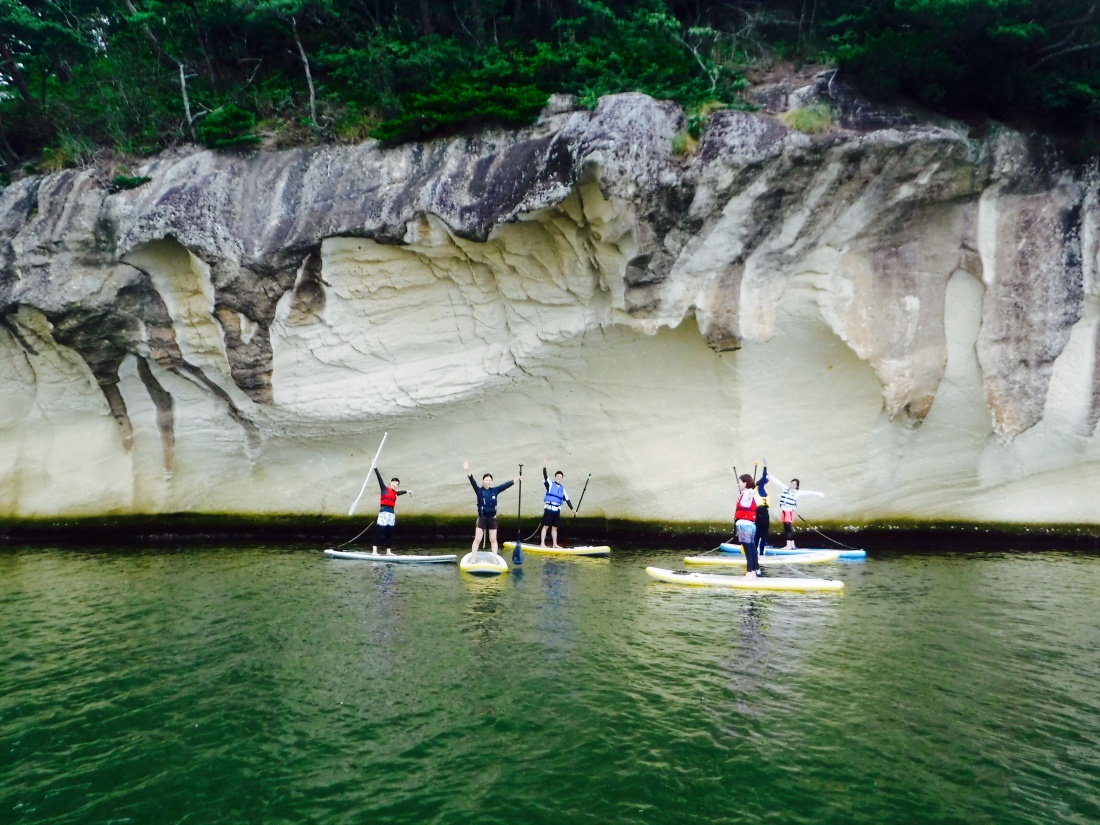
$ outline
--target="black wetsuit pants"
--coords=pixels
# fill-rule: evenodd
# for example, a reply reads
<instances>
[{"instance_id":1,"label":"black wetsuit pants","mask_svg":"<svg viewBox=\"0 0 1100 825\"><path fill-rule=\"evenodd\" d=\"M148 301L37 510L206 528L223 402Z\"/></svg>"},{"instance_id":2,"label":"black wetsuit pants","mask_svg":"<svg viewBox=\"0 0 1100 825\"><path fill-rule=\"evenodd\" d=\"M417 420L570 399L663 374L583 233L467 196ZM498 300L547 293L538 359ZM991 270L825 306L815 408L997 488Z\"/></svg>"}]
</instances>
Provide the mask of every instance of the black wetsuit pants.
<instances>
[{"instance_id":1,"label":"black wetsuit pants","mask_svg":"<svg viewBox=\"0 0 1100 825\"><path fill-rule=\"evenodd\" d=\"M756 513L756 539L757 551L759 555L763 555L767 544L770 522L769 509L767 505L758 505Z\"/></svg>"}]
</instances>

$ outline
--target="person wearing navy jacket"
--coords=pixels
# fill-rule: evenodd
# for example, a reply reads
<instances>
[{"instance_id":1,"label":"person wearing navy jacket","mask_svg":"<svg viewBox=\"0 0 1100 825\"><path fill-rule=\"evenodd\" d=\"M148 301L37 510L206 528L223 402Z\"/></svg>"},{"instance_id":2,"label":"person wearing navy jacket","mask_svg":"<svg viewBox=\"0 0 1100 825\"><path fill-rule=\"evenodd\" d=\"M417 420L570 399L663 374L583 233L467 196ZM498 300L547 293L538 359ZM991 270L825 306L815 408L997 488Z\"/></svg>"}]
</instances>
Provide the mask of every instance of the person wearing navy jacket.
<instances>
[{"instance_id":1,"label":"person wearing navy jacket","mask_svg":"<svg viewBox=\"0 0 1100 825\"><path fill-rule=\"evenodd\" d=\"M522 476L507 481L497 486L492 486L493 476L489 473L484 474L480 488L469 471L469 461L464 461L463 468L467 473L468 479L478 499L478 519L472 546L472 551L477 551L483 536L487 530L490 545L493 555L499 556L497 548L497 495L522 480Z\"/></svg>"},{"instance_id":2,"label":"person wearing navy jacket","mask_svg":"<svg viewBox=\"0 0 1100 825\"><path fill-rule=\"evenodd\" d=\"M770 518L769 509L770 501L765 485L770 482L765 459L762 472L756 487L758 500L756 515L756 541L758 557L764 555L768 546L768 535L770 527Z\"/></svg>"}]
</instances>

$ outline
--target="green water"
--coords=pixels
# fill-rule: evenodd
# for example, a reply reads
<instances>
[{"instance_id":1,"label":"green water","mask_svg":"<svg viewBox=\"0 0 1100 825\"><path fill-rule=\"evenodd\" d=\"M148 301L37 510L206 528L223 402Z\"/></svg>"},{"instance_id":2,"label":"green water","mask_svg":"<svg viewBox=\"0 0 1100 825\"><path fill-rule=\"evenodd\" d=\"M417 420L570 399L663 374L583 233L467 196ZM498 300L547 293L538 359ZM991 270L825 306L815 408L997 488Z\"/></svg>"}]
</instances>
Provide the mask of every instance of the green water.
<instances>
[{"instance_id":1,"label":"green water","mask_svg":"<svg viewBox=\"0 0 1100 825\"><path fill-rule=\"evenodd\" d=\"M1096 823L1100 813L1100 557L1051 553L884 557L811 569L847 583L844 595L762 595L681 588L647 580L645 564L679 567L680 552L622 552L607 560L528 558L519 573L492 580L469 580L452 567L403 567L325 560L315 548L238 547L120 553L7 549L0 558L0 823L885 823Z\"/></svg>"}]
</instances>

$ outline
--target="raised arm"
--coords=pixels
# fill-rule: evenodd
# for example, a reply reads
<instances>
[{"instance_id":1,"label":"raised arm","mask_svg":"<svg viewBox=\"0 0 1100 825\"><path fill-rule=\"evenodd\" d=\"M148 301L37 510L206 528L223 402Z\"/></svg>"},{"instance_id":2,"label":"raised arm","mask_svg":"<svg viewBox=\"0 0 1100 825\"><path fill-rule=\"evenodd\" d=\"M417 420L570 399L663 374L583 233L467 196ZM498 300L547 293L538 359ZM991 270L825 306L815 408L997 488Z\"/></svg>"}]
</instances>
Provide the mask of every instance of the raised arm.
<instances>
[{"instance_id":1,"label":"raised arm","mask_svg":"<svg viewBox=\"0 0 1100 825\"><path fill-rule=\"evenodd\" d=\"M374 471L378 481L381 493L385 493L386 487L381 474L379 468L375 467Z\"/></svg>"}]
</instances>

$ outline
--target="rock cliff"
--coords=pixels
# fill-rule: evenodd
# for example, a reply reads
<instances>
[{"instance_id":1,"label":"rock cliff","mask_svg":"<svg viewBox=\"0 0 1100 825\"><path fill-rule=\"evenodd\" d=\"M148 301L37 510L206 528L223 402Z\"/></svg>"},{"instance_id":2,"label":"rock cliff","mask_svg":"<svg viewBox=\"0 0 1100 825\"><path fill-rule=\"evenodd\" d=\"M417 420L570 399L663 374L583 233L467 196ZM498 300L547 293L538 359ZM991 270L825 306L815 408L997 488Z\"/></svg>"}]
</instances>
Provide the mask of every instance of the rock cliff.
<instances>
[{"instance_id":1,"label":"rock cliff","mask_svg":"<svg viewBox=\"0 0 1100 825\"><path fill-rule=\"evenodd\" d=\"M784 105L824 99L838 122L826 135L802 135L768 112L719 111L694 152L673 154L684 116L676 106L631 94L606 98L591 112L556 98L534 127L390 148L370 143L248 155L176 150L134 169L151 182L116 192L107 166L24 179L0 192L0 518L171 512L342 514L356 495L381 434L391 433L379 465L418 493L400 504L405 514L458 515L473 510L461 461L506 479L524 462L526 511L536 511L542 459L565 471L573 498L591 472L586 514L656 521L730 519L734 474L765 455L773 472L828 495L803 507L809 518L1100 522L1100 336L1100 208L1096 169L1066 166L1043 141L1002 128L973 138L962 125L876 111L822 79Z\"/></svg>"}]
</instances>

